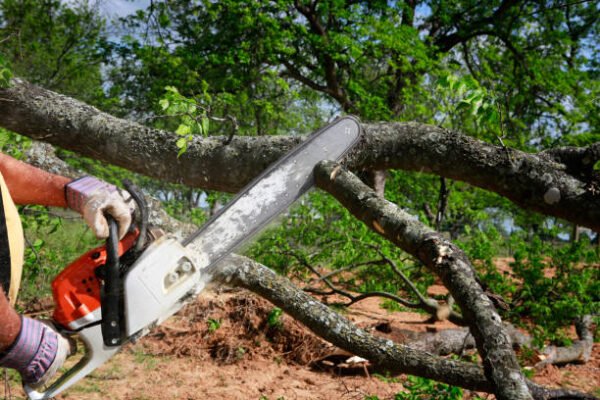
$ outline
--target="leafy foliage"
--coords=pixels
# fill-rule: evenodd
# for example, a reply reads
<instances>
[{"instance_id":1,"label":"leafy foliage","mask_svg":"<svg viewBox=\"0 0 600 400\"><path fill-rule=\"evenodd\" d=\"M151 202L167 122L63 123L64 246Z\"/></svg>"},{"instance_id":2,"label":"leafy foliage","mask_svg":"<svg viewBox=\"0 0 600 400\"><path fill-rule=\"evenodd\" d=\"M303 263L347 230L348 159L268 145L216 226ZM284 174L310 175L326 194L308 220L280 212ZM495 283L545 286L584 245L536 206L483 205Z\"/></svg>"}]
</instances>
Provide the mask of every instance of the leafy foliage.
<instances>
[{"instance_id":1,"label":"leafy foliage","mask_svg":"<svg viewBox=\"0 0 600 400\"><path fill-rule=\"evenodd\" d=\"M332 271L349 268L348 272L336 275L332 280L346 289L357 292L383 291L405 294L406 286L386 262L379 262L383 257L393 260L402 260L402 270L416 280L417 287L423 292L433 279L420 265L416 265L392 244L384 240L352 216L346 209L335 203L324 193L316 191L309 194L300 205L293 207L280 223L266 232L246 251L248 255L282 273L295 276L308 282L317 278L309 268L319 270L325 267Z\"/></svg>"},{"instance_id":2,"label":"leafy foliage","mask_svg":"<svg viewBox=\"0 0 600 400\"><path fill-rule=\"evenodd\" d=\"M394 396L394 400L420 400L424 399L437 400L457 400L463 398L463 390L459 388L440 383L424 378L409 376L404 384L406 391L399 392ZM379 400L379 396L366 396L363 400Z\"/></svg>"},{"instance_id":3,"label":"leafy foliage","mask_svg":"<svg viewBox=\"0 0 600 400\"><path fill-rule=\"evenodd\" d=\"M502 237L493 227L485 231L469 232L468 238L460 244L478 268L481 278L494 292L503 296L509 301L511 308L504 317L521 325L525 317L539 344L549 340L563 344L566 339L564 328L572 325L576 318L586 314L596 315L600 309L599 282L600 275L598 266L600 259L597 249L590 245L588 237L584 236L580 241L568 244L558 244L554 242L545 242L535 235L531 241L524 240L524 232L516 232L509 238ZM511 243L514 259L500 271L493 260L507 241Z\"/></svg>"},{"instance_id":4,"label":"leafy foliage","mask_svg":"<svg viewBox=\"0 0 600 400\"><path fill-rule=\"evenodd\" d=\"M568 246L558 247L543 243L539 238L534 238L531 244L519 243L515 255L515 262L511 265L517 280L523 283L515 288L513 299L514 306L513 315L518 318L529 317L535 324L535 332L540 340L548 339L564 343L566 337L560 328L571 325L576 317L588 314L597 315L600 309L600 258L585 238Z\"/></svg>"},{"instance_id":5,"label":"leafy foliage","mask_svg":"<svg viewBox=\"0 0 600 400\"><path fill-rule=\"evenodd\" d=\"M416 400L426 398L433 400L457 400L462 398L463 393L462 389L433 381L428 379L411 376L407 378L407 383L404 385L408 388L408 393L402 392L397 393L393 400Z\"/></svg>"},{"instance_id":6,"label":"leafy foliage","mask_svg":"<svg viewBox=\"0 0 600 400\"><path fill-rule=\"evenodd\" d=\"M453 74L447 74L438 80L437 90L440 95L442 105L439 109L442 118L441 122L442 126L449 119L450 128L456 129L460 126L463 130L469 121L473 126L466 130L475 132L482 139L493 139L493 135L500 135L502 131L500 112L500 107L494 94L482 87L476 79L469 75L459 77Z\"/></svg>"},{"instance_id":7,"label":"leafy foliage","mask_svg":"<svg viewBox=\"0 0 600 400\"><path fill-rule=\"evenodd\" d=\"M160 106L167 116L175 117L180 121L175 133L181 137L175 142L179 149L178 156L185 152L189 143L195 134L200 135L207 136L209 129L209 121L206 111L208 107L204 107L199 104L199 99L190 99L180 94L176 87L168 86L165 88L166 94L159 102ZM210 102L211 98L205 89L203 97L205 101Z\"/></svg>"},{"instance_id":8,"label":"leafy foliage","mask_svg":"<svg viewBox=\"0 0 600 400\"><path fill-rule=\"evenodd\" d=\"M283 311L281 308L275 307L268 313L267 318L267 325L271 328L279 329L281 328L283 323L282 320Z\"/></svg>"},{"instance_id":9,"label":"leafy foliage","mask_svg":"<svg viewBox=\"0 0 600 400\"><path fill-rule=\"evenodd\" d=\"M25 252L23 275L21 289L19 296L21 302L26 302L50 295L50 282L60 271L84 253L100 244L92 233L77 215L56 215L49 212L46 208L38 206L27 206L20 210L22 224L24 229L27 246Z\"/></svg>"},{"instance_id":10,"label":"leafy foliage","mask_svg":"<svg viewBox=\"0 0 600 400\"><path fill-rule=\"evenodd\" d=\"M210 318L207 320L208 330L210 333L214 332L220 328L221 324L221 320L220 319L216 319Z\"/></svg>"},{"instance_id":11,"label":"leafy foliage","mask_svg":"<svg viewBox=\"0 0 600 400\"><path fill-rule=\"evenodd\" d=\"M22 159L26 150L31 146L31 139L25 137L14 133L0 127L0 151L5 154L8 154L17 159Z\"/></svg>"}]
</instances>

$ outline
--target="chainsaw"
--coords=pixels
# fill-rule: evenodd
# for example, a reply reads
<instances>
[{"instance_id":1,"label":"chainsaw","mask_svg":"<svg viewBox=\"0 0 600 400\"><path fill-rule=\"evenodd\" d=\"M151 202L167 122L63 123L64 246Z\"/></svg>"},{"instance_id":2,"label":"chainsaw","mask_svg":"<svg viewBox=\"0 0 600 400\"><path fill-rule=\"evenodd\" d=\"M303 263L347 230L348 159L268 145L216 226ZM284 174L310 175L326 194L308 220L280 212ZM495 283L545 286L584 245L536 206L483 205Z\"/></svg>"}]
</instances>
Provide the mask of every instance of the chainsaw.
<instances>
[{"instance_id":1,"label":"chainsaw","mask_svg":"<svg viewBox=\"0 0 600 400\"><path fill-rule=\"evenodd\" d=\"M55 278L52 285L55 306L53 321L62 334L83 341L85 353L79 362L63 374L43 392L24 385L25 393L31 400L47 399L57 396L100 366L117 353L125 344L141 338L179 310L202 291L224 258L257 233L313 186L313 169L322 160L338 161L358 140L361 133L360 123L348 115L313 133L249 184L230 202L213 216L198 230L181 242L170 234L163 234L148 227L147 207L142 197L132 185L127 186L138 206L138 223L119 242L116 222L108 216L110 234L105 246L91 250L72 263Z\"/></svg>"}]
</instances>

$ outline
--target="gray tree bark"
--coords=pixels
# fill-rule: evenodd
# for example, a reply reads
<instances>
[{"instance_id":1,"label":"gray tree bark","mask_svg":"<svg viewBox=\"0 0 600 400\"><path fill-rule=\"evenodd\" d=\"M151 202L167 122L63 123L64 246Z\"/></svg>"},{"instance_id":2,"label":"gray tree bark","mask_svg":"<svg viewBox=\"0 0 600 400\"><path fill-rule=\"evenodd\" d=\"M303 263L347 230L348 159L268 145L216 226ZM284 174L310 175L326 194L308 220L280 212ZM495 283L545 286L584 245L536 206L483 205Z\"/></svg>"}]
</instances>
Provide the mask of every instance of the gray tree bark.
<instances>
[{"instance_id":1,"label":"gray tree bark","mask_svg":"<svg viewBox=\"0 0 600 400\"><path fill-rule=\"evenodd\" d=\"M226 138L211 137L195 139L183 156L177 158L176 135L111 116L76 100L32 85L16 78L12 87L0 90L0 126L39 140L45 141L66 149L163 180L211 190L236 192L269 165L300 141L301 137L263 136L259 137L235 137L229 145ZM600 232L600 185L592 171L594 165L600 158L599 146L593 145L586 149L563 149L535 154L531 154L491 145L469 137L437 127L418 123L364 124L365 134L362 142L348 159L348 166L354 169L369 170L402 169L424 171L461 181L501 194L523 208L562 218Z\"/></svg>"}]
</instances>

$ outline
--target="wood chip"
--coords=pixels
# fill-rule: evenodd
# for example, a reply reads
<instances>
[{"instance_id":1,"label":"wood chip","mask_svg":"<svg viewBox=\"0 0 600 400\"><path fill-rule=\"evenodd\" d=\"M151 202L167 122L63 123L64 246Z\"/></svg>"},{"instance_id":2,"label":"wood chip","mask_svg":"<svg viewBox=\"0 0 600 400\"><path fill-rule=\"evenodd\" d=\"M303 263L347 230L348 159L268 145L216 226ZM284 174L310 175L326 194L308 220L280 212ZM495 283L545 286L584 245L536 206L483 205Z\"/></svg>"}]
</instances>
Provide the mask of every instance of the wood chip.
<instances>
[{"instance_id":1,"label":"wood chip","mask_svg":"<svg viewBox=\"0 0 600 400\"><path fill-rule=\"evenodd\" d=\"M375 229L375 230L381 234L385 234L385 230L383 228L378 222L377 220L373 220L373 226Z\"/></svg>"}]
</instances>

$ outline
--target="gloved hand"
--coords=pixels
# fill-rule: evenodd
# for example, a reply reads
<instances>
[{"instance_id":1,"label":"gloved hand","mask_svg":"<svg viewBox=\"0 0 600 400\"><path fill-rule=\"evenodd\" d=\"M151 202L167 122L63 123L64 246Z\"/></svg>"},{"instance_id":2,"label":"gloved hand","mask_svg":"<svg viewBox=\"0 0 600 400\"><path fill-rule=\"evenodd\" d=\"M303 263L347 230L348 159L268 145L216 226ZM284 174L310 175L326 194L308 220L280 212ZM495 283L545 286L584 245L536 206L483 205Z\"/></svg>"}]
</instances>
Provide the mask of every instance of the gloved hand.
<instances>
[{"instance_id":1,"label":"gloved hand","mask_svg":"<svg viewBox=\"0 0 600 400\"><path fill-rule=\"evenodd\" d=\"M53 378L65 362L66 358L75 353L75 343L59 334L51 323L23 317L22 321L21 330L17 338L10 348L0 359L0 367L15 368L21 375L24 383L36 388L43 386L46 382Z\"/></svg>"},{"instance_id":2,"label":"gloved hand","mask_svg":"<svg viewBox=\"0 0 600 400\"><path fill-rule=\"evenodd\" d=\"M131 223L131 215L133 208L128 205L120 193L118 188L112 185L91 176L87 176L68 183L65 188L67 205L72 209L82 214L84 220L99 239L106 239L109 234L108 223L103 213L109 213L116 221L119 227L119 239L121 239L127 232Z\"/></svg>"}]
</instances>

